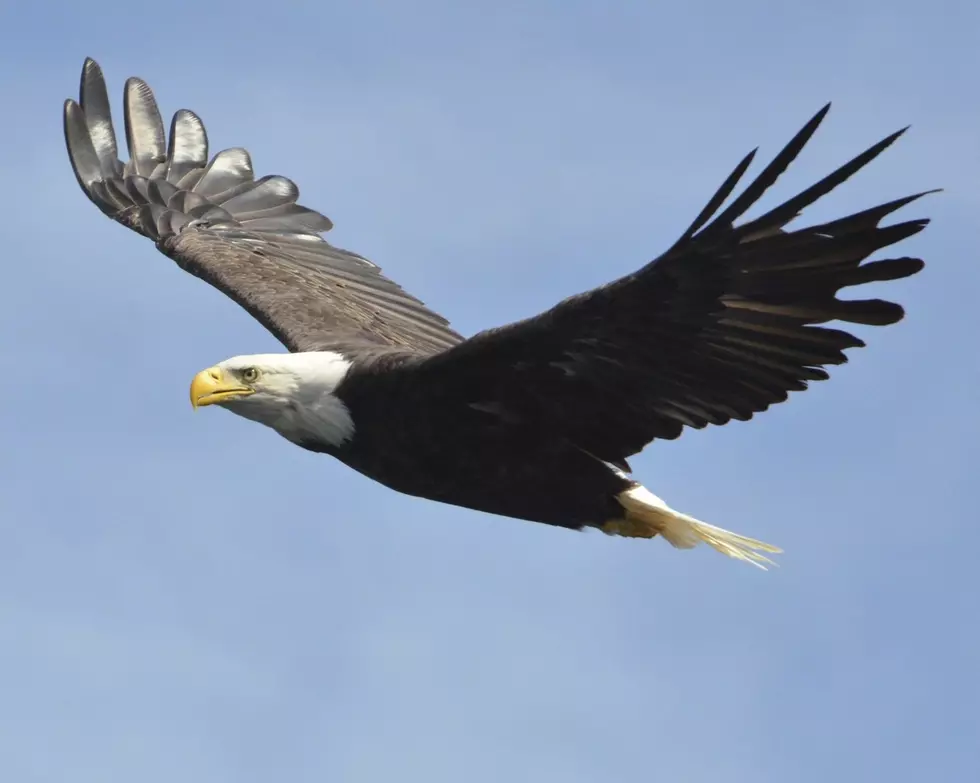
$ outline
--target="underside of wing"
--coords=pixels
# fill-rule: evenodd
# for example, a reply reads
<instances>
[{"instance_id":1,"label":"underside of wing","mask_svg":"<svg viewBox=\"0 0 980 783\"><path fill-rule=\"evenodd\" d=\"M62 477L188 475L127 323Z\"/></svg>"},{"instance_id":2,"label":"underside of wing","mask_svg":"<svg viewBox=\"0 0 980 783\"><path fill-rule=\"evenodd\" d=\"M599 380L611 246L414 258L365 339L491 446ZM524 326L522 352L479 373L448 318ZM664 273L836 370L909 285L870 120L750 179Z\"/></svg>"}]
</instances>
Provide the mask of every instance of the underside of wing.
<instances>
[{"instance_id":1,"label":"underside of wing","mask_svg":"<svg viewBox=\"0 0 980 783\"><path fill-rule=\"evenodd\" d=\"M721 209L750 165L754 152L739 164L677 244L635 274L567 300L539 316L480 334L423 364L423 368L478 409L545 428L603 460L627 468L625 459L654 439L676 439L684 429L746 419L829 375L825 367L847 362L844 350L865 345L855 334L820 325L832 321L872 325L892 324L904 316L900 305L879 299L843 300L836 295L842 288L909 277L924 267L920 258L892 257L863 263L875 252L920 232L929 220L919 219L882 227L881 220L924 194L905 197L826 223L791 230L787 225L811 204L834 189L893 143L903 131L890 135L806 190L752 221L737 223L802 150L830 107L823 108L725 209Z\"/></svg>"},{"instance_id":2,"label":"underside of wing","mask_svg":"<svg viewBox=\"0 0 980 783\"><path fill-rule=\"evenodd\" d=\"M330 219L298 203L299 191L294 181L274 174L256 179L249 153L243 148L226 149L209 158L207 133L201 119L191 111L181 109L173 117L168 138L152 91L141 79L129 78L124 89L125 131L130 160L121 162L103 73L96 62L87 58L81 74L80 101L66 100L64 108L65 137L74 173L85 194L108 216L149 238L184 269L217 287L252 314L291 350L317 350L366 343L428 354L443 350L462 340L446 321L381 273L378 266L358 255L329 245L320 235L333 227Z\"/></svg>"}]
</instances>

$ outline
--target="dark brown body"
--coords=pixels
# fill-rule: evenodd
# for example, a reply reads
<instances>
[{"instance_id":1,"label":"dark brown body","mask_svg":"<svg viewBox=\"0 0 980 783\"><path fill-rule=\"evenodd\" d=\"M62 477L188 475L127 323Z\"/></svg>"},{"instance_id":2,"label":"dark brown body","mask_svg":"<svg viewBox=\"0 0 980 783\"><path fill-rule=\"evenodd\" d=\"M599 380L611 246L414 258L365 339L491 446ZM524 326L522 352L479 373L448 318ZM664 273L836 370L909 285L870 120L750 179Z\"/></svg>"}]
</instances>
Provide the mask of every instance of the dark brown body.
<instances>
[{"instance_id":1,"label":"dark brown body","mask_svg":"<svg viewBox=\"0 0 980 783\"><path fill-rule=\"evenodd\" d=\"M532 422L509 420L506 416L472 407L468 402L445 388L422 385L414 373L402 372L387 361L377 364L355 366L336 394L349 407L356 429L352 440L338 448L306 442L303 447L334 456L352 468L387 487L406 494L504 516L576 529L623 518L623 509L615 497L635 483L558 435L543 431Z\"/></svg>"}]
</instances>

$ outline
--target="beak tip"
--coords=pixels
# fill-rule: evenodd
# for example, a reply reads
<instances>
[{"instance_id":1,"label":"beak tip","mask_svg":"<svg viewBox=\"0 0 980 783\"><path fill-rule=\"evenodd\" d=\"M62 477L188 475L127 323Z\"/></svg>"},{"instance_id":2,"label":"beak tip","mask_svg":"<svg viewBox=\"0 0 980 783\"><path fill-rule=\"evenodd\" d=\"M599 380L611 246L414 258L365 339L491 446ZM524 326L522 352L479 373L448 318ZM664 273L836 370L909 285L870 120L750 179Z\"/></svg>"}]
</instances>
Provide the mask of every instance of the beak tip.
<instances>
[{"instance_id":1,"label":"beak tip","mask_svg":"<svg viewBox=\"0 0 980 783\"><path fill-rule=\"evenodd\" d=\"M214 384L214 379L210 370L205 370L196 374L190 385L189 392L190 403L193 411L197 411L200 406L200 401L204 397Z\"/></svg>"},{"instance_id":2,"label":"beak tip","mask_svg":"<svg viewBox=\"0 0 980 783\"><path fill-rule=\"evenodd\" d=\"M216 367L212 367L197 374L192 380L189 391L190 402L193 410L197 410L202 407L228 402L253 393L254 390L237 383L235 379L225 379L220 369Z\"/></svg>"}]
</instances>

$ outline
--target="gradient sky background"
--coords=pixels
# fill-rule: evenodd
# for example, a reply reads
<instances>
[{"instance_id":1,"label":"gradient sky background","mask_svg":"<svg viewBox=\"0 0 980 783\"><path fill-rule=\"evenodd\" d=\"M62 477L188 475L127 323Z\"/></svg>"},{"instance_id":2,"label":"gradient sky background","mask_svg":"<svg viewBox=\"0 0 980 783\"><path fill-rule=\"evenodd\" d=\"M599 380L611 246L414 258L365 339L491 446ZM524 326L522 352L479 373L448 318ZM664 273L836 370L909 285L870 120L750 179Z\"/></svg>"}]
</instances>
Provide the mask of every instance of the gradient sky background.
<instances>
[{"instance_id":1,"label":"gradient sky background","mask_svg":"<svg viewBox=\"0 0 980 783\"><path fill-rule=\"evenodd\" d=\"M0 409L0 779L14 783L127 783L629 781L804 783L980 779L977 480L980 292L980 7L971 2L580 2L244 3L9 4L0 33L4 239ZM88 54L104 65L119 127L125 78L140 74L155 89L166 117L185 105L204 116L213 148L247 145L259 171L296 177L306 202L335 220L331 241L365 254L467 333L525 316L639 266L675 240L742 154L758 144L766 161L828 99L836 105L815 140L762 206L792 193L908 122L913 131L859 176L807 214L813 222L926 188L947 189L899 214L935 221L901 249L929 260L924 274L886 287L910 312L900 326L860 332L872 342L832 379L755 420L656 445L633 463L639 477L678 509L784 546L783 568L766 574L713 553L555 530L402 497L223 411L192 413L185 395L194 371L233 354L279 349L276 342L231 301L177 269L145 240L103 218L76 187L63 147L60 111Z\"/></svg>"}]
</instances>

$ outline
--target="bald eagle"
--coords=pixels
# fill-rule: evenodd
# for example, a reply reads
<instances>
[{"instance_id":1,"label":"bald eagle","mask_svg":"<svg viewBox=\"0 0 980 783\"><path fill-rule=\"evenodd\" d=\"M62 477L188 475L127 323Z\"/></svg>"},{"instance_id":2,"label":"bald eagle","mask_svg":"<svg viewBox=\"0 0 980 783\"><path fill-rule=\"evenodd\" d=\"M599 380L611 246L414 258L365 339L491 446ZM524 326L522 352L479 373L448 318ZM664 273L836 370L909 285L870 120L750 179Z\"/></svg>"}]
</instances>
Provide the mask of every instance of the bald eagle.
<instances>
[{"instance_id":1,"label":"bald eagle","mask_svg":"<svg viewBox=\"0 0 980 783\"><path fill-rule=\"evenodd\" d=\"M104 77L98 63L87 58L82 69L79 101L64 102L64 131L71 164L82 191L110 218L151 239L161 252L244 307L286 347L288 353L235 356L198 373L190 384L192 406L216 405L271 428L303 449L333 456L360 473L398 492L484 512L576 530L592 527L613 535L664 539L679 549L705 543L727 555L764 567L778 548L680 514L632 478L627 460L655 439L675 440L685 429L748 419L828 376L825 366L845 363L844 350L865 345L850 332L821 325L833 321L870 325L892 325L905 315L900 305L878 299L840 300L836 293L845 287L909 277L924 268L920 258L894 257L863 263L871 254L922 231L926 218L881 226L882 219L925 194L919 193L821 224L789 230L789 222L892 145L905 129L890 135L799 194L752 220L740 220L793 161L824 119L830 104L822 108L724 209L756 151L743 158L689 227L668 250L632 274L564 301L534 317L465 338L365 258L327 243L320 235L333 227L329 218L298 203L298 186L281 175L256 178L246 149L228 148L210 158L206 129L195 112L176 111L167 137L155 98L144 80L129 78L124 87L124 122L129 161L120 162Z\"/></svg>"}]
</instances>

